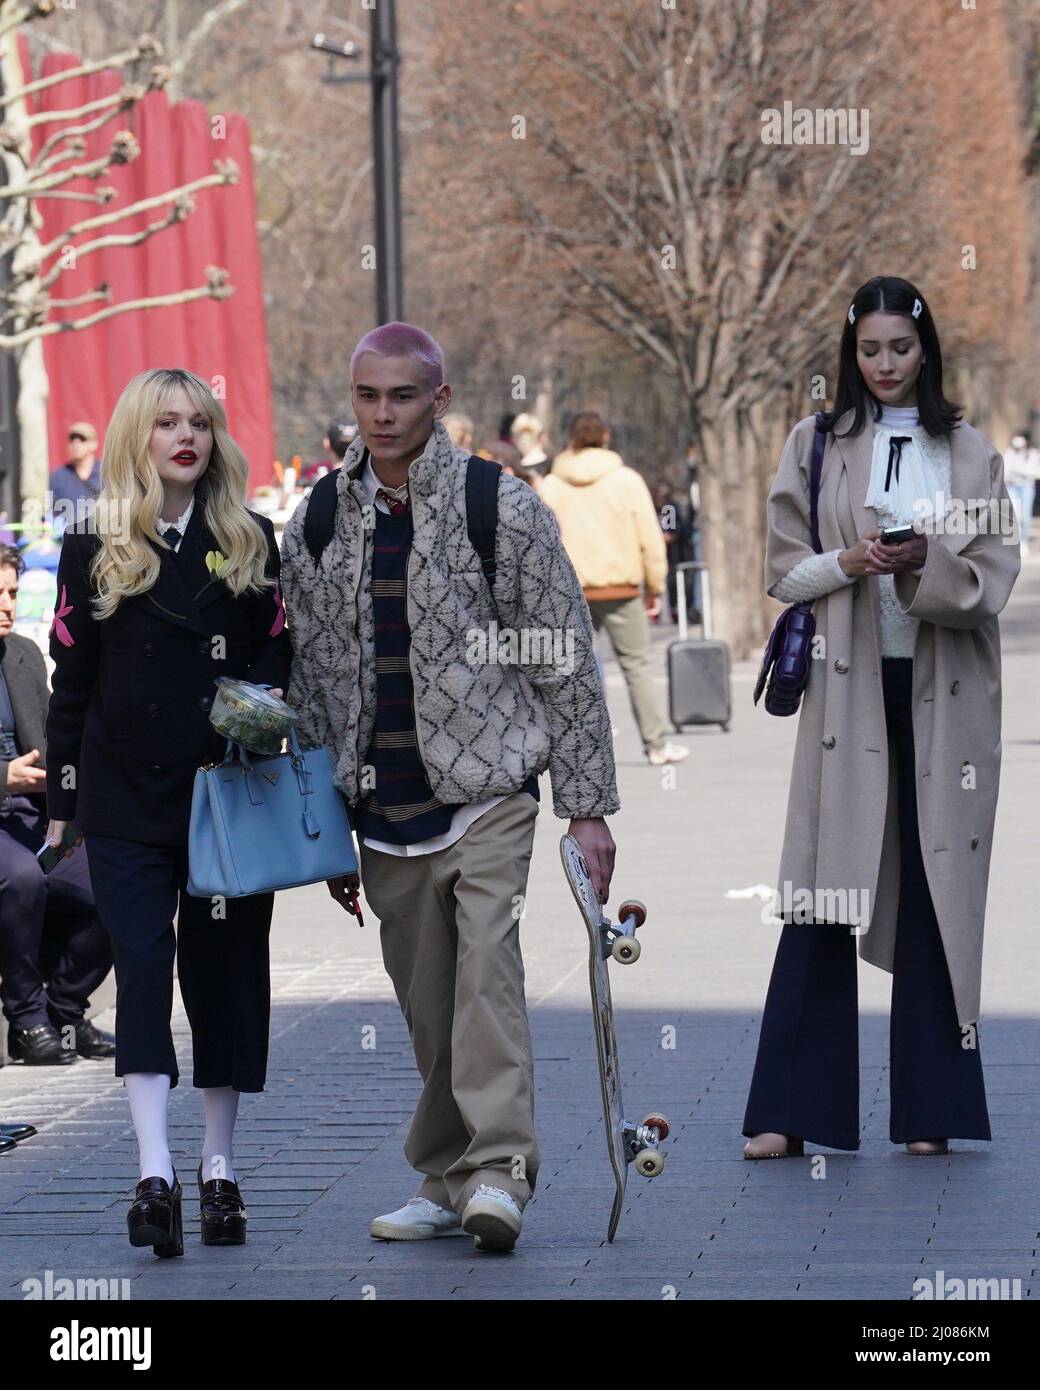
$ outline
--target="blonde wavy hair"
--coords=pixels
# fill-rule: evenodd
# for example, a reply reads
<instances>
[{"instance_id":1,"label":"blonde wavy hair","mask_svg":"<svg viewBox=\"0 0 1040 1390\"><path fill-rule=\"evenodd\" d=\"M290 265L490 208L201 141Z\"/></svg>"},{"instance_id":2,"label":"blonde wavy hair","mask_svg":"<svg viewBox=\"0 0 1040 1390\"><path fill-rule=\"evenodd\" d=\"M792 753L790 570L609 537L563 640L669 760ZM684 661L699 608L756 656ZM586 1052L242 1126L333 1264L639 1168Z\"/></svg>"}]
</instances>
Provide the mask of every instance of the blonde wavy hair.
<instances>
[{"instance_id":1,"label":"blonde wavy hair","mask_svg":"<svg viewBox=\"0 0 1040 1390\"><path fill-rule=\"evenodd\" d=\"M101 490L97 505L97 518L120 516L120 526L97 524L100 545L91 566L91 580L96 593L91 603L98 620L110 617L124 599L143 594L154 586L161 568L160 556L147 542L161 540L156 524L164 499L163 483L148 453L153 429L178 387L184 390L196 411L209 421L214 438L209 464L199 481L206 480L205 521L225 561L218 573L235 596L272 587L274 581L264 575L268 554L267 540L257 521L245 509L249 462L228 431L226 412L205 381L185 369L152 369L136 375L121 392L105 434Z\"/></svg>"}]
</instances>

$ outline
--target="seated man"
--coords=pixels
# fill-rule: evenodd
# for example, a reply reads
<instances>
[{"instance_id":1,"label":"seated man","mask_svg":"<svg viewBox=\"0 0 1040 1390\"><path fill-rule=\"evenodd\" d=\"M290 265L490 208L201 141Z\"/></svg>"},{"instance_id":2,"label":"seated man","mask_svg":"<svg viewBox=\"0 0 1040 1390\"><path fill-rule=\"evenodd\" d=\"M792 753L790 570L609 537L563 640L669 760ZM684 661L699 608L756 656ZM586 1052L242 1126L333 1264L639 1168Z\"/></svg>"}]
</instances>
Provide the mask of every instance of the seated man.
<instances>
[{"instance_id":1,"label":"seated man","mask_svg":"<svg viewBox=\"0 0 1040 1390\"><path fill-rule=\"evenodd\" d=\"M84 1019L89 999L108 974L112 963L108 938L96 915L84 848L82 844L45 876L35 856L43 845L48 824L45 799L45 723L49 698L44 658L34 643L12 632L22 560L16 548L0 545L0 1001L9 1024L8 1047L11 1058L39 1066L72 1063L79 1056L95 1058L114 1056L114 1038Z\"/></svg>"}]
</instances>

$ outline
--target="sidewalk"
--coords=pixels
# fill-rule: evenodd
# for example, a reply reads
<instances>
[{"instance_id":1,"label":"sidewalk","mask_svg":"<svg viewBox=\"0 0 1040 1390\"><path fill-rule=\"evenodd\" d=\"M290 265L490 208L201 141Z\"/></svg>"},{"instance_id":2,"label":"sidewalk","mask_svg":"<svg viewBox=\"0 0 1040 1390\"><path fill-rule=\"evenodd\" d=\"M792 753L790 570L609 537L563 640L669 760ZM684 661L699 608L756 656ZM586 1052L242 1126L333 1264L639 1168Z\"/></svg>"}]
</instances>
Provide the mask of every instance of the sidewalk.
<instances>
[{"instance_id":1,"label":"sidewalk","mask_svg":"<svg viewBox=\"0 0 1040 1390\"><path fill-rule=\"evenodd\" d=\"M368 915L363 931L318 887L279 895L274 922L271 1066L267 1093L243 1098L236 1161L250 1213L250 1241L242 1248L202 1249L191 1194L201 1138L200 1104L190 1085L187 1029L179 1009L174 1025L186 1075L171 1101L171 1138L185 1192L186 1255L162 1262L126 1243L125 1210L137 1173L125 1096L106 1063L79 1062L68 1069L0 1069L0 1115L36 1122L41 1134L0 1159L0 1296L19 1300L26 1278L128 1279L132 1299L503 1299L815 1299L910 1299L920 1277L1020 1279L1022 1298L1037 1297L1035 1182L1029 1158L1040 1146L1040 1013L1035 986L1040 950L1035 930L1040 884L1035 828L1040 769L1036 692L1040 685L1040 559L1026 566L1004 620L1004 770L991 880L981 1029L994 1140L933 1161L912 1159L887 1143L887 976L861 965L861 1151L817 1161L751 1164L741 1160L741 1123L777 928L762 925L757 897L726 898L727 891L772 884L778 863L795 722L773 719L751 706L752 665L734 670L732 732L705 729L684 734L695 754L677 769L650 769L641 756L617 667L607 663L623 811L610 822L619 847L612 906L631 894L648 903L641 960L612 974L627 1113L634 1121L660 1107L673 1123L665 1174L652 1182L631 1175L621 1228L612 1247L604 1241L613 1188L602 1132L587 987L585 935L559 870L557 843L566 825L553 817L545 780L523 938L536 1062L542 1170L514 1257L477 1256L468 1238L390 1246L369 1240L367 1221L405 1201L417 1185L401 1154L403 1130L418 1090L406 1032L379 959L377 927ZM672 628L654 633L660 671Z\"/></svg>"}]
</instances>

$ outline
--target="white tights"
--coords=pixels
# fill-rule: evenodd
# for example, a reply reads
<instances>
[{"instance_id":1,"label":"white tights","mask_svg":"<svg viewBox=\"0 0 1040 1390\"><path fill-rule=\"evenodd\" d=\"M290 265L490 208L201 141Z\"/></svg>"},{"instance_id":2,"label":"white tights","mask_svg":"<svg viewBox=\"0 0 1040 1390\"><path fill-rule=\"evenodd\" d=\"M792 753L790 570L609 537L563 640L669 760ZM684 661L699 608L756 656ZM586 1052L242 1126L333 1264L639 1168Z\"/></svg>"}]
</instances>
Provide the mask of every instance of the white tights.
<instances>
[{"instance_id":1,"label":"white tights","mask_svg":"<svg viewBox=\"0 0 1040 1390\"><path fill-rule=\"evenodd\" d=\"M132 1073L124 1076L132 1120L139 1145L141 1178L158 1176L173 1184L173 1169L168 1140L167 1119L170 1079L166 1073ZM202 1157L203 1181L218 1178L235 1179L233 1159L233 1133L237 1115L239 1093L230 1087L202 1088L205 1128Z\"/></svg>"}]
</instances>

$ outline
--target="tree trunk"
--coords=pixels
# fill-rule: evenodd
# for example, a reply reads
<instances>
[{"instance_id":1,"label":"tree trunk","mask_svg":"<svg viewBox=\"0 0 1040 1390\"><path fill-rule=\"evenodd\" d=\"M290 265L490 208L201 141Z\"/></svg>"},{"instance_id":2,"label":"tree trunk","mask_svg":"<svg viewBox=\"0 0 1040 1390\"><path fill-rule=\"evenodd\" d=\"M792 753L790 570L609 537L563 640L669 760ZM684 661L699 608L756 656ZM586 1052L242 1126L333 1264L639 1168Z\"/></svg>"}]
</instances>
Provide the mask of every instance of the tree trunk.
<instances>
[{"instance_id":1,"label":"tree trunk","mask_svg":"<svg viewBox=\"0 0 1040 1390\"><path fill-rule=\"evenodd\" d=\"M18 393L16 414L20 437L20 498L42 500L48 484L49 469L47 419L48 382L44 362L42 340L36 339L17 351ZM3 160L9 179L18 182L31 156L29 130L24 100L6 106L5 125L17 151ZM5 92L23 87L25 80L17 50L17 29L0 39L0 68ZM40 218L31 202L27 200L23 204L28 224L12 259L12 270L17 271L26 259L36 255L39 244L37 230ZM29 305L35 296L39 285L38 277L24 281L18 293L19 302ZM23 326L23 321L16 320L10 325L14 332ZM17 215L17 210L9 205L6 216Z\"/></svg>"},{"instance_id":2,"label":"tree trunk","mask_svg":"<svg viewBox=\"0 0 1040 1390\"><path fill-rule=\"evenodd\" d=\"M704 557L709 572L712 615L712 636L728 642L733 660L755 658L767 634L768 604L763 585L765 546L764 498L759 450L747 415L731 410L700 422L701 461L699 469Z\"/></svg>"},{"instance_id":3,"label":"tree trunk","mask_svg":"<svg viewBox=\"0 0 1040 1390\"><path fill-rule=\"evenodd\" d=\"M19 350L17 362L18 380L17 416L21 449L20 491L22 500L42 501L49 485L48 410L49 384L44 362L43 341L37 338Z\"/></svg>"},{"instance_id":4,"label":"tree trunk","mask_svg":"<svg viewBox=\"0 0 1040 1390\"><path fill-rule=\"evenodd\" d=\"M555 397L556 379L556 358L555 333L548 335L540 350L539 357L540 378L533 405L532 412L541 422L550 438L554 438L556 407Z\"/></svg>"}]
</instances>

